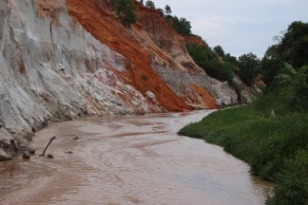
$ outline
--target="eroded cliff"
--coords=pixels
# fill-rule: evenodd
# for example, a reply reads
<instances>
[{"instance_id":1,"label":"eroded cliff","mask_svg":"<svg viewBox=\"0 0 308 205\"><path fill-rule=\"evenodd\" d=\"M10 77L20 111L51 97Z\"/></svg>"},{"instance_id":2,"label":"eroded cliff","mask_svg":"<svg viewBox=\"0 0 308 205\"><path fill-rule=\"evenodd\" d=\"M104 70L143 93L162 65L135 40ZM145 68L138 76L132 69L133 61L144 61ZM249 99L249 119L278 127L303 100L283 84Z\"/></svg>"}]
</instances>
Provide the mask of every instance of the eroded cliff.
<instances>
[{"instance_id":1,"label":"eroded cliff","mask_svg":"<svg viewBox=\"0 0 308 205\"><path fill-rule=\"evenodd\" d=\"M189 110L194 106L204 108L216 108L213 92L221 96L226 104L236 101L237 97L235 93L227 84L208 77L205 72L194 63L186 52L185 39L174 31L169 24L162 19L157 11L148 9L136 3L139 22L129 28L125 27L117 21L109 7L108 1L92 0L52 0L2 0L0 4L0 141L0 158L7 159L16 154L20 149L14 151L12 141L20 148L30 140L34 132L47 125L48 121L56 121L70 119L85 115L96 115L131 114Z\"/></svg>"}]
</instances>

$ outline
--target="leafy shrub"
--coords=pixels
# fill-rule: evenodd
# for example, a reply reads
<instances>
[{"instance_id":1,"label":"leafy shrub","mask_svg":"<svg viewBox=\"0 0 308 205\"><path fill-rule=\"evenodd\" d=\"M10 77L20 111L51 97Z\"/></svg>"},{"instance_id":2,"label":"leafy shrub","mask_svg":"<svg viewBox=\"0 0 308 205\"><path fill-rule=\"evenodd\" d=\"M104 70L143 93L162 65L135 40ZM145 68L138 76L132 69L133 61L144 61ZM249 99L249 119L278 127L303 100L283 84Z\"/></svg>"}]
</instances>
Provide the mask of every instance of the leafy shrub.
<instances>
[{"instance_id":1,"label":"leafy shrub","mask_svg":"<svg viewBox=\"0 0 308 205\"><path fill-rule=\"evenodd\" d=\"M284 98L289 107L293 108L293 110L308 109L308 65L302 66L299 70L295 70L292 66L286 63L285 64L283 71L278 75L274 78L279 86L277 89L280 95L284 96Z\"/></svg>"},{"instance_id":2,"label":"leafy shrub","mask_svg":"<svg viewBox=\"0 0 308 205\"><path fill-rule=\"evenodd\" d=\"M223 110L213 113L206 118L199 122L188 125L179 131L179 134L204 139L209 142L223 146L226 151L231 153L235 156L249 163L251 168L251 173L259 176L265 179L276 182L278 185L275 189L273 196L269 196L267 203L271 205L296 204L306 205L308 193L308 177L307 173L308 153L308 142L307 138L308 134L308 112L279 115L272 117L261 110L254 107L257 105L250 105L245 107Z\"/></svg>"},{"instance_id":3,"label":"leafy shrub","mask_svg":"<svg viewBox=\"0 0 308 205\"><path fill-rule=\"evenodd\" d=\"M257 57L256 55L252 53L247 53L249 54L245 54L239 57L238 62L239 72L239 76L243 82L244 82L248 85L252 85L255 77L256 77L256 75L260 73L261 69L261 62Z\"/></svg>"},{"instance_id":4,"label":"leafy shrub","mask_svg":"<svg viewBox=\"0 0 308 205\"><path fill-rule=\"evenodd\" d=\"M177 16L166 15L165 18L167 21L171 22L172 27L180 34L185 35L183 36L188 36L192 35L191 30L191 25L190 21L187 21L186 18L180 17L182 18L178 18Z\"/></svg>"},{"instance_id":5,"label":"leafy shrub","mask_svg":"<svg viewBox=\"0 0 308 205\"><path fill-rule=\"evenodd\" d=\"M221 57L224 57L225 53L224 55L224 52L223 48L219 45L218 45L213 48L213 49L216 54Z\"/></svg>"},{"instance_id":6,"label":"leafy shrub","mask_svg":"<svg viewBox=\"0 0 308 205\"><path fill-rule=\"evenodd\" d=\"M307 173L308 167L308 153L307 148L305 150L301 150L295 153L294 157L286 161L286 170L281 175L279 180L280 184L275 190L275 195L269 197L267 201L267 205L291 205L289 204L299 205L301 204L306 205L308 201L308 171Z\"/></svg>"},{"instance_id":7,"label":"leafy shrub","mask_svg":"<svg viewBox=\"0 0 308 205\"><path fill-rule=\"evenodd\" d=\"M298 22L294 22L289 25L287 30L284 34L278 38L278 43L269 47L266 52L262 60L262 74L266 83L271 87L275 76L285 61L294 66L295 70L299 69L303 66L308 64L308 23Z\"/></svg>"},{"instance_id":8,"label":"leafy shrub","mask_svg":"<svg viewBox=\"0 0 308 205\"><path fill-rule=\"evenodd\" d=\"M283 174L288 167L288 161L294 158L296 151L303 150L307 147L306 136L308 136L308 130L307 128L308 118L300 114L294 114L290 115L281 117L277 117L277 119L268 120L268 122L263 125L261 129L267 127L268 131L269 131L264 139L257 144L255 148L254 155L250 163L251 165L251 170L253 174L257 174L263 178L273 181L279 181L279 177Z\"/></svg>"},{"instance_id":9,"label":"leafy shrub","mask_svg":"<svg viewBox=\"0 0 308 205\"><path fill-rule=\"evenodd\" d=\"M272 205L307 205L308 199L308 114L308 68L307 64L308 49L307 42L308 25L300 22L292 23L279 44L270 47L267 51L262 61L264 79L271 84L271 89L268 89L266 95L259 96L255 102L245 107L230 109L213 113L198 123L189 125L180 130L179 134L205 139L206 141L223 146L225 150L231 153L235 156L249 163L251 168L251 173L268 180L275 181L277 185L274 190L274 195L268 197L267 204ZM248 84L252 84L255 74L259 73L260 63L254 54L247 54L240 57L238 62L240 78ZM283 64L283 62L291 62L294 67L288 64ZM228 59L235 62L233 58L229 55Z\"/></svg>"},{"instance_id":10,"label":"leafy shrub","mask_svg":"<svg viewBox=\"0 0 308 205\"><path fill-rule=\"evenodd\" d=\"M232 82L233 76L233 68L231 64L229 63L224 63L220 62L220 61L215 53L209 48L192 43L188 43L186 46L189 53L195 62L197 64L206 71L208 75L219 80L225 81Z\"/></svg>"},{"instance_id":11,"label":"leafy shrub","mask_svg":"<svg viewBox=\"0 0 308 205\"><path fill-rule=\"evenodd\" d=\"M255 100L253 104L254 108L258 111L265 117L269 117L273 114L278 115L286 115L292 113L294 110L288 106L285 100L284 96L277 94L279 93L273 92L272 93L268 93L264 95L260 96Z\"/></svg>"},{"instance_id":12,"label":"leafy shrub","mask_svg":"<svg viewBox=\"0 0 308 205\"><path fill-rule=\"evenodd\" d=\"M155 5L153 1L149 0L147 0L145 4L146 7L150 8L155 9Z\"/></svg>"},{"instance_id":13,"label":"leafy shrub","mask_svg":"<svg viewBox=\"0 0 308 205\"><path fill-rule=\"evenodd\" d=\"M134 2L133 0L113 0L112 3L112 7L116 15L116 16L123 24L127 26L136 22L136 15L135 11Z\"/></svg>"}]
</instances>

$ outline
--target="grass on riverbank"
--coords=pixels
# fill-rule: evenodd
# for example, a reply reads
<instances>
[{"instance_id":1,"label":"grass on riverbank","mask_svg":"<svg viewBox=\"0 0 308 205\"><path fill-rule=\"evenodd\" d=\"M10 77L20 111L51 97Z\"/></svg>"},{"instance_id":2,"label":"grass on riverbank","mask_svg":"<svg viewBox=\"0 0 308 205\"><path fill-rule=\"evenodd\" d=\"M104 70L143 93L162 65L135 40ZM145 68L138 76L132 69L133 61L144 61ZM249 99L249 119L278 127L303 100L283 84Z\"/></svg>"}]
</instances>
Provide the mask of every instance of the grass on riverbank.
<instances>
[{"instance_id":1,"label":"grass on riverbank","mask_svg":"<svg viewBox=\"0 0 308 205\"><path fill-rule=\"evenodd\" d=\"M274 196L268 198L267 204L275 204L279 205L290 204L299 204L308 205L308 121L308 113L290 113L283 115L272 116L256 108L256 104L243 107L223 110L220 110L211 114L200 122L188 125L179 131L179 134L206 140L208 142L223 146L226 151L243 160L250 164L251 169L251 173L260 177L277 183Z\"/></svg>"}]
</instances>

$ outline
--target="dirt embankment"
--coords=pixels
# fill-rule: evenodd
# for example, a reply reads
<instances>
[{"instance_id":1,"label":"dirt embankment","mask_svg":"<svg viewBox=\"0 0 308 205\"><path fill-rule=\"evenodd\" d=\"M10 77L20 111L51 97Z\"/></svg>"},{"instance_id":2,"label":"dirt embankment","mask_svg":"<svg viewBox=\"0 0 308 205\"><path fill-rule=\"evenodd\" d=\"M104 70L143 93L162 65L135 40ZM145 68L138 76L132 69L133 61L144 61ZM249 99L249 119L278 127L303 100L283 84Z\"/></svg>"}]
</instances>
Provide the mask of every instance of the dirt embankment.
<instances>
[{"instance_id":1,"label":"dirt embankment","mask_svg":"<svg viewBox=\"0 0 308 205\"><path fill-rule=\"evenodd\" d=\"M71 16L77 21L98 40L112 49L121 54L126 58L126 71L118 73L126 82L134 86L138 90L145 95L149 91L155 94L155 99L149 97L149 101L156 101L168 111L182 111L191 109L191 107L187 105L183 99L177 96L155 72L151 67L151 53L140 45L139 43L129 31L115 19L114 15L109 11L106 5L101 4L96 0L82 0L78 1L68 0L66 2L68 10Z\"/></svg>"},{"instance_id":2,"label":"dirt embankment","mask_svg":"<svg viewBox=\"0 0 308 205\"><path fill-rule=\"evenodd\" d=\"M186 102L195 106L205 108L217 108L213 95L208 91L213 89L211 85L206 87L204 82L210 79L206 77L204 70L197 66L189 55L186 46L186 42L193 42L199 45L209 46L201 39L203 38L197 36L187 37L178 34L173 28L170 22L162 17L160 13L155 9L145 7L140 4L136 4L138 20L138 24L142 25L139 30L143 29L143 30L149 37L151 42L147 43L149 49L164 61L164 66L158 70L163 73L162 77L166 76L168 72L175 76L177 75L177 80L174 80L170 85L173 89L178 91L177 93L184 98ZM169 77L165 77L165 81L170 82L172 78L169 74ZM200 77L204 81L203 84L199 81ZM189 75L189 80L184 78ZM151 47L151 43L156 45ZM193 78L197 76L199 79Z\"/></svg>"}]
</instances>

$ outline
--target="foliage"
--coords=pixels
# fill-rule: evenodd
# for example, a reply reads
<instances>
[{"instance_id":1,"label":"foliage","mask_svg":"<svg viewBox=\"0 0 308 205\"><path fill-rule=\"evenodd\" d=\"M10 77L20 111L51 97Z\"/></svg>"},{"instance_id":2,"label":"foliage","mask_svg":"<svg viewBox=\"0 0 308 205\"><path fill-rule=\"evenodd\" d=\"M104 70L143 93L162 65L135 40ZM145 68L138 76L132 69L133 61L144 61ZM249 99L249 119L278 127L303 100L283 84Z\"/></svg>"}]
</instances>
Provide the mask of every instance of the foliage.
<instances>
[{"instance_id":1,"label":"foliage","mask_svg":"<svg viewBox=\"0 0 308 205\"><path fill-rule=\"evenodd\" d=\"M168 5L166 5L165 8L165 13L168 17L168 14L170 16L172 12L171 7Z\"/></svg>"},{"instance_id":2,"label":"foliage","mask_svg":"<svg viewBox=\"0 0 308 205\"><path fill-rule=\"evenodd\" d=\"M234 66L238 64L238 62L237 58L233 56L228 53L224 55L224 61L227 62L228 62L234 65Z\"/></svg>"},{"instance_id":3,"label":"foliage","mask_svg":"<svg viewBox=\"0 0 308 205\"><path fill-rule=\"evenodd\" d=\"M185 19L186 18L181 17L180 19L176 16L172 17L171 15L171 18L172 26L178 33L183 35L186 36L190 36L191 34L191 26L190 22ZM170 18L170 16L168 17L166 18Z\"/></svg>"},{"instance_id":4,"label":"foliage","mask_svg":"<svg viewBox=\"0 0 308 205\"><path fill-rule=\"evenodd\" d=\"M286 115L277 115L274 117L256 109L254 104L249 106L218 111L209 115L208 117L197 123L190 124L179 131L179 134L204 139L209 142L223 146L226 151L231 153L235 156L244 160L250 164L252 173L265 179L274 181L278 184L274 191L274 195L269 197L267 203L272 205L289 204L300 204L304 205L307 200L308 192L307 186L308 180L307 170L308 146L308 142L307 138L308 134L308 112L297 113Z\"/></svg>"},{"instance_id":5,"label":"foliage","mask_svg":"<svg viewBox=\"0 0 308 205\"><path fill-rule=\"evenodd\" d=\"M233 76L234 78L233 74L234 66L232 63L225 61L226 62L222 62L222 72L225 77L226 81L228 81L230 84L233 80Z\"/></svg>"},{"instance_id":6,"label":"foliage","mask_svg":"<svg viewBox=\"0 0 308 205\"><path fill-rule=\"evenodd\" d=\"M267 49L266 53L262 60L262 68L263 66L262 74L264 77L264 81L269 84L271 88L277 85L273 84L274 79L273 77L278 73L280 68L282 67L284 62L288 62L291 65L297 70L303 66L308 64L308 23L298 22L294 22L289 25L287 30L284 35L277 39L280 41L275 45L271 46Z\"/></svg>"},{"instance_id":7,"label":"foliage","mask_svg":"<svg viewBox=\"0 0 308 205\"><path fill-rule=\"evenodd\" d=\"M155 9L158 11L161 17L164 17L164 13L163 9L159 8Z\"/></svg>"},{"instance_id":8,"label":"foliage","mask_svg":"<svg viewBox=\"0 0 308 205\"><path fill-rule=\"evenodd\" d=\"M281 180L280 186L277 187L274 196L268 198L267 204L272 205L278 205L301 204L307 204L308 200L308 186L307 182L308 176L308 152L306 147L306 150L301 150L296 152L294 157L286 162L286 169L281 176L280 182Z\"/></svg>"},{"instance_id":9,"label":"foliage","mask_svg":"<svg viewBox=\"0 0 308 205\"><path fill-rule=\"evenodd\" d=\"M255 109L259 111L263 116L267 117L271 117L272 113L273 111L275 115L288 115L293 113L294 111L292 108L288 107L288 103L285 103L285 99L283 95L278 95L277 93L273 92L269 93L268 93L265 95L259 96L256 100L253 105Z\"/></svg>"},{"instance_id":10,"label":"foliage","mask_svg":"<svg viewBox=\"0 0 308 205\"><path fill-rule=\"evenodd\" d=\"M278 47L279 51L279 53L283 55L281 56L284 61L289 63L295 67L295 68L299 68L306 64L308 65L308 23L304 23L296 21L298 22L296 22L291 23L291 24L288 28L287 32L284 35Z\"/></svg>"},{"instance_id":11,"label":"foliage","mask_svg":"<svg viewBox=\"0 0 308 205\"><path fill-rule=\"evenodd\" d=\"M153 1L149 0L147 0L145 4L146 7L150 8L155 9L155 5Z\"/></svg>"},{"instance_id":12,"label":"foliage","mask_svg":"<svg viewBox=\"0 0 308 205\"><path fill-rule=\"evenodd\" d=\"M173 16L171 15L172 11L170 6L168 5L166 5L164 10L160 8L157 9L162 17L164 17L166 21L170 22L172 26L178 33L183 35L186 36L190 36L192 35L191 30L191 23L184 18L183 17L179 18L177 16ZM147 1L146 4L147 7L151 8L155 8L154 3L150 1Z\"/></svg>"},{"instance_id":13,"label":"foliage","mask_svg":"<svg viewBox=\"0 0 308 205\"><path fill-rule=\"evenodd\" d=\"M197 64L207 72L210 76L220 80L225 81L232 82L233 78L233 66L230 65L230 63L224 63L220 62L220 61L215 53L209 48L192 43L188 43L186 46L188 51L190 55Z\"/></svg>"},{"instance_id":14,"label":"foliage","mask_svg":"<svg viewBox=\"0 0 308 205\"><path fill-rule=\"evenodd\" d=\"M279 86L277 89L280 95L283 95L285 99L285 102L289 104L289 106L293 109L300 107L304 109L308 109L308 65L301 67L298 71L293 68L290 64L285 63L284 72L281 73L275 77L276 81Z\"/></svg>"},{"instance_id":15,"label":"foliage","mask_svg":"<svg viewBox=\"0 0 308 205\"><path fill-rule=\"evenodd\" d=\"M180 130L178 134L188 135L192 137L202 138L209 142L223 146L225 150L242 159L249 163L252 173L268 180L275 181L277 185L274 190L274 195L269 195L266 203L269 205L286 205L290 204L307 205L308 197L308 142L307 138L308 134L308 58L308 47L307 43L308 39L308 24L300 22L293 22L288 29L278 44L269 47L261 63L253 53L240 56L238 61L239 73L242 80L248 84L252 83L255 75L259 73L262 64L262 74L266 83L271 85L266 94L258 97L256 101L248 106L225 110L221 110L210 115L200 122L189 125ZM235 62L237 61L226 53L224 60L228 62Z\"/></svg>"},{"instance_id":16,"label":"foliage","mask_svg":"<svg viewBox=\"0 0 308 205\"><path fill-rule=\"evenodd\" d=\"M239 57L238 63L239 71L239 77L240 77L242 81L248 85L252 85L255 77L256 77L256 75L260 73L261 69L261 63L260 61L255 54L251 53L247 53L249 54L243 54L243 55Z\"/></svg>"},{"instance_id":17,"label":"foliage","mask_svg":"<svg viewBox=\"0 0 308 205\"><path fill-rule=\"evenodd\" d=\"M269 47L266 52L262 60L261 65L262 63L262 68L261 73L263 77L264 82L269 85L271 85L278 70L282 67L283 63L277 50L278 45L274 45L270 47Z\"/></svg>"},{"instance_id":18,"label":"foliage","mask_svg":"<svg viewBox=\"0 0 308 205\"><path fill-rule=\"evenodd\" d=\"M136 22L136 13L134 5L134 0L113 0L112 2L112 6L117 18L125 25L127 26Z\"/></svg>"},{"instance_id":19,"label":"foliage","mask_svg":"<svg viewBox=\"0 0 308 205\"><path fill-rule=\"evenodd\" d=\"M218 45L213 48L213 49L216 54L221 57L224 57L225 53L224 55L224 51L220 45Z\"/></svg>"},{"instance_id":20,"label":"foliage","mask_svg":"<svg viewBox=\"0 0 308 205\"><path fill-rule=\"evenodd\" d=\"M290 65L285 63L285 66L280 71L278 75L274 77L274 81L276 85L274 90L273 89L265 95L257 99L255 105L254 103L255 108L263 113L269 114L273 109L278 115L287 115L291 114L295 112L302 112L308 110L308 66L304 66L297 71Z\"/></svg>"}]
</instances>

